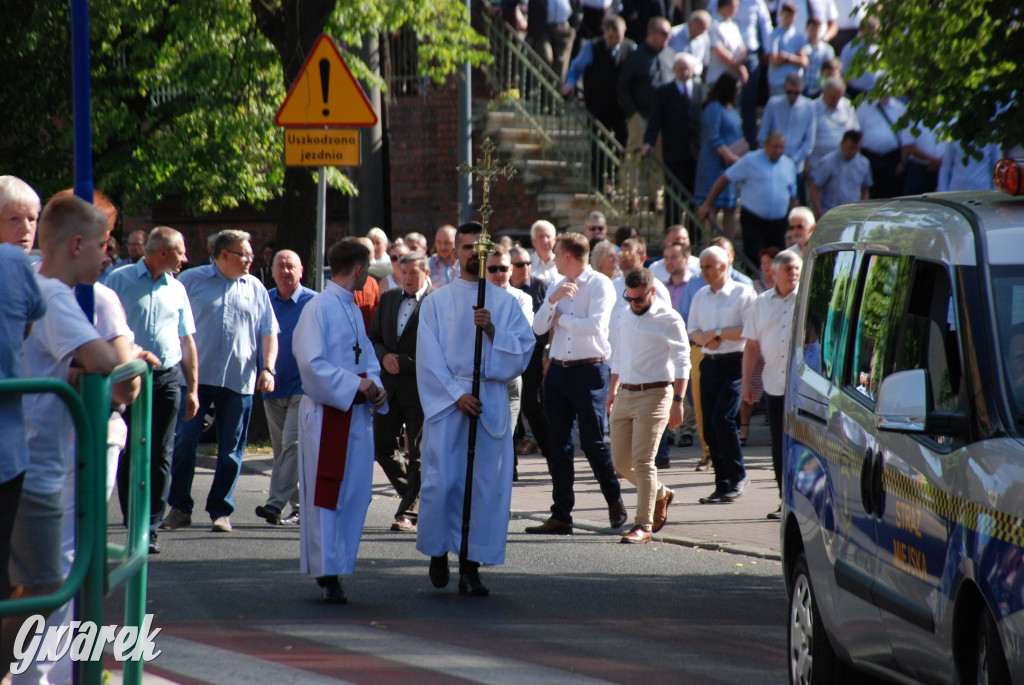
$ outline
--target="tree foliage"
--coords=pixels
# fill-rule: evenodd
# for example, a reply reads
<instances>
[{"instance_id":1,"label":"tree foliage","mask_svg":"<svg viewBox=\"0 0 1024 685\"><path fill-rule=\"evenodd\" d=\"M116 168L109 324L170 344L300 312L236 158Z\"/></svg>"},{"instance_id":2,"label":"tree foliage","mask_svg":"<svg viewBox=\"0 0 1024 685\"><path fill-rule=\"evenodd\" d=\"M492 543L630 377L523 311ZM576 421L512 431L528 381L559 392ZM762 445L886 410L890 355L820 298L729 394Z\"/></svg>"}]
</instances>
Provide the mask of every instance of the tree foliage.
<instances>
[{"instance_id":1,"label":"tree foliage","mask_svg":"<svg viewBox=\"0 0 1024 685\"><path fill-rule=\"evenodd\" d=\"M168 194L180 197L183 207L199 215L247 202L257 206L284 191L283 135L272 120L311 42L324 30L337 40L353 73L369 82L378 80L349 48L359 45L363 37L410 27L422 37L419 62L425 75L440 80L466 59L480 63L480 38L469 29L464 6L457 0L364 3L356 0L126 0L91 0L90 5L94 183L127 210L145 209ZM39 0L27 3L8 3L0 27L0 50L6 73L0 92L0 173L18 174L45 196L73 184L70 17L67 0ZM336 187L347 184L341 173L328 176ZM290 32L304 37L299 41L284 40Z\"/></svg>"},{"instance_id":2,"label":"tree foliage","mask_svg":"<svg viewBox=\"0 0 1024 685\"><path fill-rule=\"evenodd\" d=\"M869 57L862 49L854 68L865 68L880 75L871 95L911 96L901 125L919 123L936 129L977 148L993 142L1009 148L1024 142L1024 111L1019 100L1024 90L1023 30L1024 13L1019 0L978 0L974 2L959 2L952 0L901 0L873 2L867 14L878 18L881 27L876 40L879 49Z\"/></svg>"}]
</instances>

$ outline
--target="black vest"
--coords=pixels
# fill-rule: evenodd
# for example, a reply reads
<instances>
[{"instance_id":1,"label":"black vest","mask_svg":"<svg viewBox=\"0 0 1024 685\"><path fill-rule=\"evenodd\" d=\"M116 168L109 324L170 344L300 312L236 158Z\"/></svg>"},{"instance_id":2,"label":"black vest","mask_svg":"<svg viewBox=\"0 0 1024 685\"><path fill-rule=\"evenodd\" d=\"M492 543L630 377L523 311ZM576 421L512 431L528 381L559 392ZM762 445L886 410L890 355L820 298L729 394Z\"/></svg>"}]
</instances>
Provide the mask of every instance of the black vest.
<instances>
[{"instance_id":1,"label":"black vest","mask_svg":"<svg viewBox=\"0 0 1024 685\"><path fill-rule=\"evenodd\" d=\"M620 43L617 55L613 57L603 37L599 37L591 40L593 58L590 65L583 72L585 105L592 113L606 110L610 107L617 107L617 85L619 74L633 44L629 39L625 39Z\"/></svg>"}]
</instances>

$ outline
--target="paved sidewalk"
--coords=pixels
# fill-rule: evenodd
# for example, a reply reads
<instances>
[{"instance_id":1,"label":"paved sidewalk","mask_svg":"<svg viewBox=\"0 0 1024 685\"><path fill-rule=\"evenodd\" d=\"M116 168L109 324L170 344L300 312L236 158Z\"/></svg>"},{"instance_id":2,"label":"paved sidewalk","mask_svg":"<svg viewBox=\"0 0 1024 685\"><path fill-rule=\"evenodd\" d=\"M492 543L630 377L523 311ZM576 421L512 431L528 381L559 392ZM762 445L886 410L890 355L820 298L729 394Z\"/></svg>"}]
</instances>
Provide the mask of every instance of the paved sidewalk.
<instances>
[{"instance_id":1,"label":"paved sidewalk","mask_svg":"<svg viewBox=\"0 0 1024 685\"><path fill-rule=\"evenodd\" d=\"M697 499L714 491L713 473L694 471L701 454L699 444L688 448L670 447L671 468L658 470L660 479L677 493L668 513L668 522L654 539L671 543L780 560L779 522L767 519L766 514L776 509L779 502L771 461L768 430L762 413L751 418L750 434L744 454L750 484L742 498L730 504L699 504ZM627 526L615 532L608 525L607 506L584 456L577 449L576 466L574 526L579 529L620 535L628 531L635 514L636 490L623 479L623 499L630 516ZM549 515L551 487L545 459L538 453L519 457L519 481L514 484L512 494L512 517L544 521ZM247 453L242 467L250 472L270 474L272 455ZM375 494L394 494L380 467L375 466L374 489Z\"/></svg>"}]
</instances>

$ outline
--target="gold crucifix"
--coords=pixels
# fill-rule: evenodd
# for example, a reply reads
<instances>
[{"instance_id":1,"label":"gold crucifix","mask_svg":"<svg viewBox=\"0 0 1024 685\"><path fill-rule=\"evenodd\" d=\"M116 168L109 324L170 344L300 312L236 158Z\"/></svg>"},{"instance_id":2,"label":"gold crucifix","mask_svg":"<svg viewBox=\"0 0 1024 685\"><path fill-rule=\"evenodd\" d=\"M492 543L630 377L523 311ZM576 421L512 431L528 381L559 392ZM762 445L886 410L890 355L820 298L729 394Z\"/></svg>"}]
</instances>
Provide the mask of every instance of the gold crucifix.
<instances>
[{"instance_id":1,"label":"gold crucifix","mask_svg":"<svg viewBox=\"0 0 1024 685\"><path fill-rule=\"evenodd\" d=\"M502 167L497 167L492 156L496 147L489 136L484 141L481 147L484 153L482 164L474 166L463 163L457 166L457 170L463 175L481 178L483 187L483 197L479 209L483 228L480 238L474 245L474 249L478 254L480 266L479 278L484 279L486 257L493 249L493 243L490 239L488 231L489 218L493 212L490 202L490 183L500 175L509 178L515 175L517 170L509 164Z\"/></svg>"}]
</instances>

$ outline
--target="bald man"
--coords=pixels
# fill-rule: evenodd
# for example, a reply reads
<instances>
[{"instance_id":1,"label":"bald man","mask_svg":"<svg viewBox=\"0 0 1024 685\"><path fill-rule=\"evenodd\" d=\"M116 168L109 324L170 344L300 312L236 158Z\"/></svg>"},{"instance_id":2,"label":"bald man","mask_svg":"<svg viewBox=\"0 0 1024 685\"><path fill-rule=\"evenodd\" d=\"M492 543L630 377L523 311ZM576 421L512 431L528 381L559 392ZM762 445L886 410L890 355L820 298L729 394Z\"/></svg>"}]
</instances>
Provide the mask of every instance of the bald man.
<instances>
[{"instance_id":1,"label":"bald man","mask_svg":"<svg viewBox=\"0 0 1024 685\"><path fill-rule=\"evenodd\" d=\"M298 462L298 423L299 405L303 392L297 364L292 351L292 336L303 308L317 293L302 285L303 267L299 256L291 250L281 250L272 259L272 276L277 286L268 292L271 304L280 327L274 391L263 393L265 409L274 455L268 498L265 504L256 507L256 514L272 525L299 523ZM286 504L291 504L291 514L282 516Z\"/></svg>"}]
</instances>

